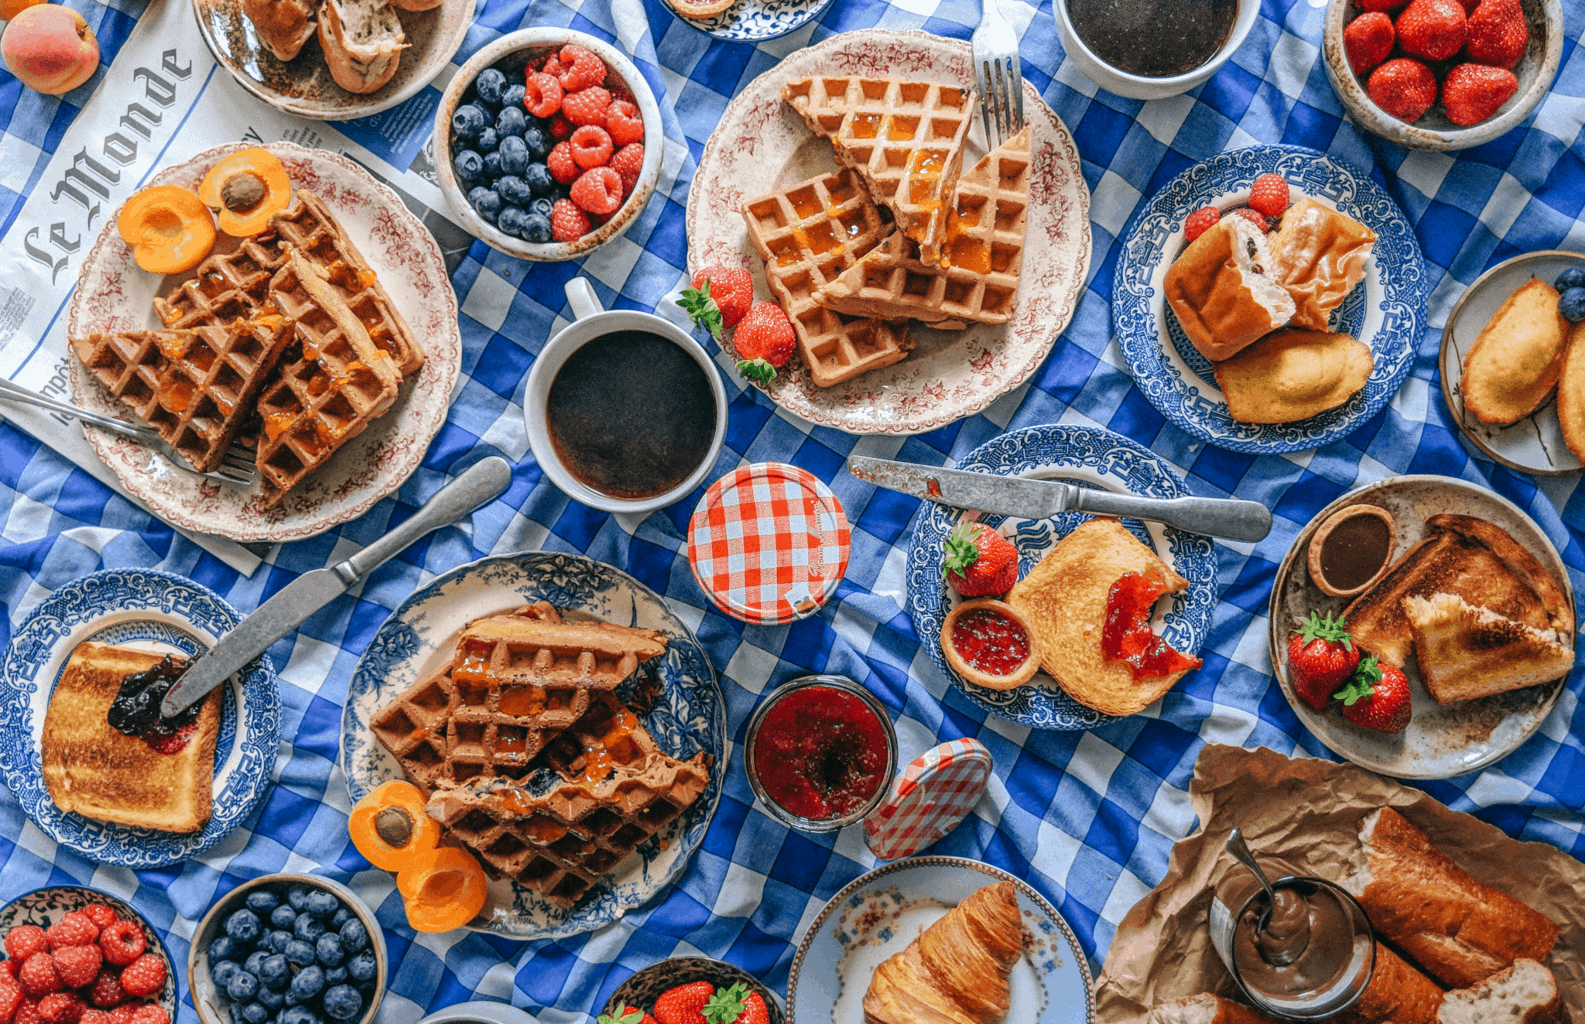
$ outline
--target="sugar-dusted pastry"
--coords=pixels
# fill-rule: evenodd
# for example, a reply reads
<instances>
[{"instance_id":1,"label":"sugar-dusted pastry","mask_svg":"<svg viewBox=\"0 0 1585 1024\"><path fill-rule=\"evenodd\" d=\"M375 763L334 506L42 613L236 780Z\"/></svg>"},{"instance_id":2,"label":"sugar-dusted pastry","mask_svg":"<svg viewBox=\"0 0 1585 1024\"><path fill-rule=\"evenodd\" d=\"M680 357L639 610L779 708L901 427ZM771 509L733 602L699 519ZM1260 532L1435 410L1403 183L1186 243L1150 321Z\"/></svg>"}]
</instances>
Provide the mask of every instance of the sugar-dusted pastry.
<instances>
[{"instance_id":1,"label":"sugar-dusted pastry","mask_svg":"<svg viewBox=\"0 0 1585 1024\"><path fill-rule=\"evenodd\" d=\"M1294 300L1269 274L1271 256L1264 233L1243 217L1228 217L1207 230L1185 249L1169 270L1164 281L1165 297L1190 340L1211 361L1226 359L1264 335L1288 323L1294 311Z\"/></svg>"},{"instance_id":2,"label":"sugar-dusted pastry","mask_svg":"<svg viewBox=\"0 0 1585 1024\"><path fill-rule=\"evenodd\" d=\"M1272 274L1292 298L1296 306L1291 325L1325 331L1331 314L1364 277L1367 260L1378 236L1360 222L1313 199L1305 197L1284 212L1280 228L1271 236Z\"/></svg>"},{"instance_id":3,"label":"sugar-dusted pastry","mask_svg":"<svg viewBox=\"0 0 1585 1024\"><path fill-rule=\"evenodd\" d=\"M1289 327L1268 335L1228 359L1213 365L1217 382L1224 395L1232 418L1245 423L1287 423L1305 419L1341 405L1363 388L1375 366L1370 348L1349 335Z\"/></svg>"},{"instance_id":4,"label":"sugar-dusted pastry","mask_svg":"<svg viewBox=\"0 0 1585 1024\"><path fill-rule=\"evenodd\" d=\"M1514 422L1537 409L1559 381L1570 326L1558 311L1559 292L1549 284L1534 278L1514 292L1493 315L1464 357L1461 388L1466 409L1484 423L1505 424Z\"/></svg>"}]
</instances>

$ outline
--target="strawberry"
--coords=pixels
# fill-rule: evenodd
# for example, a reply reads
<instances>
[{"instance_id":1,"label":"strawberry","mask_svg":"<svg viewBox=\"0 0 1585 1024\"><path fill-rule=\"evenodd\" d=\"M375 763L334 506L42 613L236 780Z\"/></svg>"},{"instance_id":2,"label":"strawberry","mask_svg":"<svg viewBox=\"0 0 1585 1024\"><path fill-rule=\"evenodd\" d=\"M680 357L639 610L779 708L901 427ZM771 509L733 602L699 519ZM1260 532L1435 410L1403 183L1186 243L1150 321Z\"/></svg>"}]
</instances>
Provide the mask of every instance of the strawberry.
<instances>
[{"instance_id":1,"label":"strawberry","mask_svg":"<svg viewBox=\"0 0 1585 1024\"><path fill-rule=\"evenodd\" d=\"M0 977L0 1024L5 1024L13 1019L17 1010L25 998L25 994L15 979L8 976Z\"/></svg>"},{"instance_id":2,"label":"strawberry","mask_svg":"<svg viewBox=\"0 0 1585 1024\"><path fill-rule=\"evenodd\" d=\"M610 160L614 151L612 139L604 128L591 125L586 125L577 129L570 138L569 143L573 159L580 168L587 169L606 165Z\"/></svg>"},{"instance_id":3,"label":"strawberry","mask_svg":"<svg viewBox=\"0 0 1585 1024\"><path fill-rule=\"evenodd\" d=\"M738 357L737 367L746 379L761 386L767 386L776 376L777 369L787 363L793 353L796 339L794 329L785 312L775 302L760 302L751 306L735 328L732 343Z\"/></svg>"},{"instance_id":4,"label":"strawberry","mask_svg":"<svg viewBox=\"0 0 1585 1024\"><path fill-rule=\"evenodd\" d=\"M644 162L645 152L642 143L631 143L618 150L610 161L609 166L618 172L622 182L624 196L631 194L634 190Z\"/></svg>"},{"instance_id":5,"label":"strawberry","mask_svg":"<svg viewBox=\"0 0 1585 1024\"><path fill-rule=\"evenodd\" d=\"M1404 7L1408 0L1358 0L1358 4L1365 12L1394 12Z\"/></svg>"},{"instance_id":6,"label":"strawberry","mask_svg":"<svg viewBox=\"0 0 1585 1024\"><path fill-rule=\"evenodd\" d=\"M1328 613L1323 619L1313 609L1300 628L1289 635L1288 654L1290 678L1296 695L1317 712L1327 708L1336 689L1355 672L1360 660L1342 616L1335 619Z\"/></svg>"},{"instance_id":7,"label":"strawberry","mask_svg":"<svg viewBox=\"0 0 1585 1024\"><path fill-rule=\"evenodd\" d=\"M661 1024L708 1024L703 1013L704 1007L715 994L714 985L707 981L698 981L670 988L655 1001L654 1017Z\"/></svg>"},{"instance_id":8,"label":"strawberry","mask_svg":"<svg viewBox=\"0 0 1585 1024\"><path fill-rule=\"evenodd\" d=\"M1192 242L1207 230L1218 222L1220 218L1220 212L1214 207L1208 206L1200 209L1191 214L1185 221L1185 234L1187 242Z\"/></svg>"},{"instance_id":9,"label":"strawberry","mask_svg":"<svg viewBox=\"0 0 1585 1024\"><path fill-rule=\"evenodd\" d=\"M1372 101L1385 112L1406 122L1415 122L1436 102L1437 84L1435 77L1426 65L1412 58L1395 58L1380 65L1371 74L1367 83L1367 93Z\"/></svg>"},{"instance_id":10,"label":"strawberry","mask_svg":"<svg viewBox=\"0 0 1585 1024\"><path fill-rule=\"evenodd\" d=\"M1504 103L1516 93L1519 79L1512 72L1503 68L1470 63L1454 66L1447 74L1443 84L1443 106L1449 120L1458 125L1467 126L1479 123L1494 115Z\"/></svg>"},{"instance_id":11,"label":"strawberry","mask_svg":"<svg viewBox=\"0 0 1585 1024\"><path fill-rule=\"evenodd\" d=\"M153 953L145 953L122 969L119 979L123 990L131 997L148 997L159 991L165 982L167 974L164 959Z\"/></svg>"},{"instance_id":12,"label":"strawberry","mask_svg":"<svg viewBox=\"0 0 1585 1024\"><path fill-rule=\"evenodd\" d=\"M958 525L944 544L943 574L947 582L963 597L999 596L1011 589L1018 579L1018 555L1012 543L988 526L976 523Z\"/></svg>"},{"instance_id":13,"label":"strawberry","mask_svg":"<svg viewBox=\"0 0 1585 1024\"><path fill-rule=\"evenodd\" d=\"M768 1013L762 997L758 993L750 992L743 983L739 982L727 989L719 991L706 1003L703 1012L706 1021L710 1024L768 1024Z\"/></svg>"},{"instance_id":14,"label":"strawberry","mask_svg":"<svg viewBox=\"0 0 1585 1024\"><path fill-rule=\"evenodd\" d=\"M753 302L754 287L752 277L746 269L722 264L713 264L702 269L693 276L691 288L681 292L680 303L689 314L694 324L704 328L719 342L722 328L735 326L748 312Z\"/></svg>"},{"instance_id":15,"label":"strawberry","mask_svg":"<svg viewBox=\"0 0 1585 1024\"><path fill-rule=\"evenodd\" d=\"M575 44L566 44L559 51L560 70L557 76L564 91L573 92L599 85L605 81L608 69L601 59L591 51Z\"/></svg>"},{"instance_id":16,"label":"strawberry","mask_svg":"<svg viewBox=\"0 0 1585 1024\"><path fill-rule=\"evenodd\" d=\"M56 970L67 987L72 988L80 988L93 984L99 973L102 962L102 953L98 945L90 945L61 947L51 954Z\"/></svg>"},{"instance_id":17,"label":"strawberry","mask_svg":"<svg viewBox=\"0 0 1585 1024\"><path fill-rule=\"evenodd\" d=\"M588 213L602 215L613 213L621 206L623 197L621 177L616 171L608 167L596 167L584 171L572 185L569 194L573 203Z\"/></svg>"},{"instance_id":18,"label":"strawberry","mask_svg":"<svg viewBox=\"0 0 1585 1024\"><path fill-rule=\"evenodd\" d=\"M635 103L629 100L614 99L607 109L605 126L618 147L642 141L645 135L642 117Z\"/></svg>"},{"instance_id":19,"label":"strawberry","mask_svg":"<svg viewBox=\"0 0 1585 1024\"><path fill-rule=\"evenodd\" d=\"M1275 173L1262 174L1253 184L1248 206L1266 217L1276 217L1285 212L1289 204L1289 185L1285 178Z\"/></svg>"},{"instance_id":20,"label":"strawberry","mask_svg":"<svg viewBox=\"0 0 1585 1024\"><path fill-rule=\"evenodd\" d=\"M1529 39L1528 25L1520 0L1482 0L1468 19L1466 53L1471 61L1511 70L1525 54Z\"/></svg>"},{"instance_id":21,"label":"strawberry","mask_svg":"<svg viewBox=\"0 0 1585 1024\"><path fill-rule=\"evenodd\" d=\"M48 1024L78 1024L86 1008L81 998L74 993L58 993L47 994L40 1000L38 1006L39 1016Z\"/></svg>"},{"instance_id":22,"label":"strawberry","mask_svg":"<svg viewBox=\"0 0 1585 1024\"><path fill-rule=\"evenodd\" d=\"M1394 666L1381 664L1374 656L1367 656L1344 688L1333 695L1344 703L1343 714L1348 721L1358 726L1390 733L1401 733L1412 719L1411 697L1406 677L1402 670Z\"/></svg>"},{"instance_id":23,"label":"strawberry","mask_svg":"<svg viewBox=\"0 0 1585 1024\"><path fill-rule=\"evenodd\" d=\"M47 950L49 945L47 934L41 928L31 925L21 925L13 928L5 935L4 943L7 956L20 964L36 954Z\"/></svg>"},{"instance_id":24,"label":"strawberry","mask_svg":"<svg viewBox=\"0 0 1585 1024\"><path fill-rule=\"evenodd\" d=\"M1355 74L1365 75L1388 58L1397 39L1392 20L1383 12L1368 12L1356 18L1348 24L1343 33L1344 48L1351 68Z\"/></svg>"},{"instance_id":25,"label":"strawberry","mask_svg":"<svg viewBox=\"0 0 1585 1024\"><path fill-rule=\"evenodd\" d=\"M1450 59L1464 47L1467 35L1467 17L1463 5L1456 0L1412 0L1407 8L1399 15L1395 27L1399 43L1406 54L1432 61L1438 61Z\"/></svg>"},{"instance_id":26,"label":"strawberry","mask_svg":"<svg viewBox=\"0 0 1585 1024\"><path fill-rule=\"evenodd\" d=\"M576 91L564 93L561 105L561 112L569 123L576 126L601 125L605 123L610 100L610 93L605 89L597 85Z\"/></svg>"},{"instance_id":27,"label":"strawberry","mask_svg":"<svg viewBox=\"0 0 1585 1024\"><path fill-rule=\"evenodd\" d=\"M98 928L102 929L120 920L119 914L112 908L104 904L95 903L84 907L82 911Z\"/></svg>"},{"instance_id":28,"label":"strawberry","mask_svg":"<svg viewBox=\"0 0 1585 1024\"><path fill-rule=\"evenodd\" d=\"M1263 232L1269 231L1270 227L1268 219L1257 211L1247 207L1240 207L1229 212L1228 216L1238 216L1247 219Z\"/></svg>"},{"instance_id":29,"label":"strawberry","mask_svg":"<svg viewBox=\"0 0 1585 1024\"><path fill-rule=\"evenodd\" d=\"M1480 4L1481 0L1459 0L1467 15L1473 14Z\"/></svg>"},{"instance_id":30,"label":"strawberry","mask_svg":"<svg viewBox=\"0 0 1585 1024\"><path fill-rule=\"evenodd\" d=\"M88 996L89 1001L97 1008L112 1009L125 1001L126 997L116 974L109 970L101 970L94 981Z\"/></svg>"},{"instance_id":31,"label":"strawberry","mask_svg":"<svg viewBox=\"0 0 1585 1024\"><path fill-rule=\"evenodd\" d=\"M102 930L99 937L99 942L106 961L117 966L123 966L131 963L144 953L147 945L147 939L141 927L135 922L122 920Z\"/></svg>"},{"instance_id":32,"label":"strawberry","mask_svg":"<svg viewBox=\"0 0 1585 1024\"><path fill-rule=\"evenodd\" d=\"M552 116L560 110L564 93L559 80L553 75L531 72L526 75L525 84L524 106L528 113L536 117L544 118Z\"/></svg>"},{"instance_id":33,"label":"strawberry","mask_svg":"<svg viewBox=\"0 0 1585 1024\"><path fill-rule=\"evenodd\" d=\"M596 1024L658 1024L653 1017L641 1009L625 1005L619 1013L611 1014L602 1014L597 1019Z\"/></svg>"},{"instance_id":34,"label":"strawberry","mask_svg":"<svg viewBox=\"0 0 1585 1024\"><path fill-rule=\"evenodd\" d=\"M51 957L46 955L36 955L23 962L17 979L25 993L30 996L36 998L58 991L64 986Z\"/></svg>"}]
</instances>

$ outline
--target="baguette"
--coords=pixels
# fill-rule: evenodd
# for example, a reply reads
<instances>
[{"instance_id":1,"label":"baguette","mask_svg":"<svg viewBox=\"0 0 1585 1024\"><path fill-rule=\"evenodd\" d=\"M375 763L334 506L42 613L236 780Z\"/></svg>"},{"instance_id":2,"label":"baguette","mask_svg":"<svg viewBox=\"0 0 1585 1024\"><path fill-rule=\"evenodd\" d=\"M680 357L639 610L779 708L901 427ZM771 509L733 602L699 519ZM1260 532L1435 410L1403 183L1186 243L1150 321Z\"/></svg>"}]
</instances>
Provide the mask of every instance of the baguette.
<instances>
[{"instance_id":1,"label":"baguette","mask_svg":"<svg viewBox=\"0 0 1585 1024\"><path fill-rule=\"evenodd\" d=\"M1335 1019L1340 1024L1436 1024L1438 1011L1444 997L1443 991L1424 974L1395 953L1390 947L1379 941L1376 945L1375 968L1370 981L1355 1003Z\"/></svg>"},{"instance_id":2,"label":"baguette","mask_svg":"<svg viewBox=\"0 0 1585 1024\"><path fill-rule=\"evenodd\" d=\"M1158 1006L1151 1013L1148 1024L1276 1024L1275 1019L1259 1011L1214 994L1207 993L1181 999Z\"/></svg>"},{"instance_id":3,"label":"baguette","mask_svg":"<svg viewBox=\"0 0 1585 1024\"><path fill-rule=\"evenodd\" d=\"M1448 858L1397 811L1389 807L1370 813L1360 825L1360 842L1365 855L1363 865L1341 884L1362 904L1378 934L1395 943L1435 978L1451 988L1467 988L1523 958L1542 961L1556 942L1560 930L1556 924L1512 896L1474 879Z\"/></svg>"},{"instance_id":4,"label":"baguette","mask_svg":"<svg viewBox=\"0 0 1585 1024\"><path fill-rule=\"evenodd\" d=\"M1447 993L1438 1011L1437 1024L1568 1024L1571 1018L1562 1003L1555 977L1547 967L1533 960L1521 958L1502 971L1468 988Z\"/></svg>"},{"instance_id":5,"label":"baguette","mask_svg":"<svg viewBox=\"0 0 1585 1024\"><path fill-rule=\"evenodd\" d=\"M318 34L328 68L337 84L351 93L364 94L374 92L390 81L398 68L401 52L408 45L401 25L391 5L384 0L324 0L318 23Z\"/></svg>"}]
</instances>

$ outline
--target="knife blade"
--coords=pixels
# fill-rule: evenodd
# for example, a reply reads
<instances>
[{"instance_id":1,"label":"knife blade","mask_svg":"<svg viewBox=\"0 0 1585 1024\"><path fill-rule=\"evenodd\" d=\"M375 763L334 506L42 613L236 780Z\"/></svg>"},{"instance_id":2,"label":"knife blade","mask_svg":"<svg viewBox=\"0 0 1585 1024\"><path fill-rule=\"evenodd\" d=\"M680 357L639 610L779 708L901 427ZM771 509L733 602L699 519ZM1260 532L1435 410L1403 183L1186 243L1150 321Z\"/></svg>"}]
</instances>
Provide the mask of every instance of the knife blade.
<instances>
[{"instance_id":1,"label":"knife blade","mask_svg":"<svg viewBox=\"0 0 1585 1024\"><path fill-rule=\"evenodd\" d=\"M343 562L303 574L255 610L217 641L214 647L193 662L164 697L160 710L164 717L175 717L267 650L269 646L301 625L305 620L427 533L455 522L505 491L511 480L511 467L504 459L490 455L444 486L410 518Z\"/></svg>"},{"instance_id":2,"label":"knife blade","mask_svg":"<svg viewBox=\"0 0 1585 1024\"><path fill-rule=\"evenodd\" d=\"M955 508L1009 515L1027 519L1044 519L1068 511L1151 520L1189 532L1244 542L1260 541L1270 532L1272 522L1270 510L1256 501L1191 497L1161 499L1088 488L1057 480L1039 480L943 468L853 455L848 463L851 475L879 486Z\"/></svg>"}]
</instances>

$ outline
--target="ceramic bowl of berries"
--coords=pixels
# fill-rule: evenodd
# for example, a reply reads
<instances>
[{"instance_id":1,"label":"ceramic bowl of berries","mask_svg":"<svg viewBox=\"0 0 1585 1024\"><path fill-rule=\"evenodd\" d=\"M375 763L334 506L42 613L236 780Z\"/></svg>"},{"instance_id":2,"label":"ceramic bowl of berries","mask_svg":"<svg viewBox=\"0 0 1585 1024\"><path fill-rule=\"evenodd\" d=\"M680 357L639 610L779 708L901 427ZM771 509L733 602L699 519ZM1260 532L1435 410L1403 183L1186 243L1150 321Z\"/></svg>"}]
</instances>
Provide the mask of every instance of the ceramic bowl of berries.
<instances>
[{"instance_id":1,"label":"ceramic bowl of berries","mask_svg":"<svg viewBox=\"0 0 1585 1024\"><path fill-rule=\"evenodd\" d=\"M372 1021L386 987L388 960L383 933L371 910L346 887L325 877L296 874L278 874L260 877L234 888L211 907L199 925L189 952L188 976L191 999L203 1024L365 1024Z\"/></svg>"},{"instance_id":2,"label":"ceramic bowl of berries","mask_svg":"<svg viewBox=\"0 0 1585 1024\"><path fill-rule=\"evenodd\" d=\"M1484 144L1515 128L1530 115L1548 92L1560 66L1564 31L1561 0L1329 0L1324 30L1324 58L1331 85L1353 118L1374 133L1408 148L1443 151L1459 150Z\"/></svg>"},{"instance_id":3,"label":"ceramic bowl of berries","mask_svg":"<svg viewBox=\"0 0 1585 1024\"><path fill-rule=\"evenodd\" d=\"M560 261L584 257L624 232L637 218L655 189L664 148L662 121L652 90L631 60L610 44L584 33L558 28L530 28L507 34L478 50L449 82L437 114L433 145L442 190L469 230L493 248L510 256L537 261Z\"/></svg>"},{"instance_id":4,"label":"ceramic bowl of berries","mask_svg":"<svg viewBox=\"0 0 1585 1024\"><path fill-rule=\"evenodd\" d=\"M0 1020L29 1024L169 1024L177 1017L178 996L171 957L156 932L129 903L106 893L80 886L50 886L25 894L0 909L0 937L7 957L0 965Z\"/></svg>"},{"instance_id":5,"label":"ceramic bowl of berries","mask_svg":"<svg viewBox=\"0 0 1585 1024\"><path fill-rule=\"evenodd\" d=\"M597 1021L606 1024L681 1024L705 1019L716 1024L782 1024L785 1018L781 1004L773 992L747 971L726 962L700 955L663 960L635 972L612 993Z\"/></svg>"}]
</instances>

